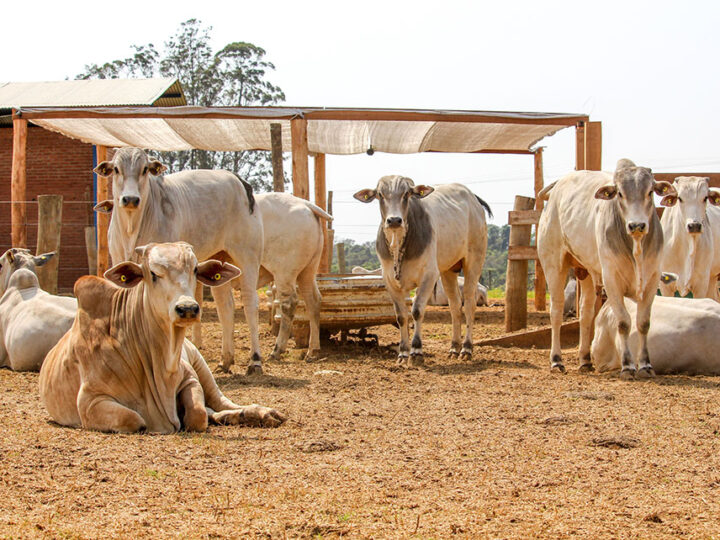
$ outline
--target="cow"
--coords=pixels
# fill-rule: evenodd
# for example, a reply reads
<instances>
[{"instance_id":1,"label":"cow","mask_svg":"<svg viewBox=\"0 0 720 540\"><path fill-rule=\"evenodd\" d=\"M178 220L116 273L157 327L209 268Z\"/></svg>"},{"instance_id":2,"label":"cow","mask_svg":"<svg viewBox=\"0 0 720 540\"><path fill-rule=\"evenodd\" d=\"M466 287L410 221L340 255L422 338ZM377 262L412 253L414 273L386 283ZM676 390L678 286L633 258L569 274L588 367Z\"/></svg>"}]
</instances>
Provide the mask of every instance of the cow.
<instances>
[{"instance_id":1,"label":"cow","mask_svg":"<svg viewBox=\"0 0 720 540\"><path fill-rule=\"evenodd\" d=\"M720 348L720 303L710 299L659 297L654 300L650 329L647 335L647 344L654 370L659 374L676 373L716 375L720 374L720 358L717 353ZM599 371L620 370L621 364L618 349L619 342L618 327L613 311L605 304L597 315L595 326L595 334L591 348L591 355ZM633 318L638 308L635 302L626 298L623 304ZM628 339L632 345L637 345L639 338L637 326L633 324Z\"/></svg>"},{"instance_id":2,"label":"cow","mask_svg":"<svg viewBox=\"0 0 720 540\"><path fill-rule=\"evenodd\" d=\"M365 268L361 266L355 266L351 269L351 273L357 275L382 275L382 268L379 268L371 270Z\"/></svg>"},{"instance_id":3,"label":"cow","mask_svg":"<svg viewBox=\"0 0 720 540\"><path fill-rule=\"evenodd\" d=\"M570 278L567 283L564 290L564 301L563 314L564 318L576 317L576 304L577 284L577 280L574 278Z\"/></svg>"},{"instance_id":4,"label":"cow","mask_svg":"<svg viewBox=\"0 0 720 540\"><path fill-rule=\"evenodd\" d=\"M48 352L69 329L77 311L77 303L74 298L52 295L41 289L35 272L36 268L42 266L55 256L55 251L35 256L28 250L21 248L10 248L0 258L0 367L7 367L16 371L38 371Z\"/></svg>"},{"instance_id":5,"label":"cow","mask_svg":"<svg viewBox=\"0 0 720 540\"><path fill-rule=\"evenodd\" d=\"M145 245L136 249L140 264L128 261L115 265L105 273L105 279L95 276L84 276L76 282L74 290L78 303L78 311L71 328L48 354L39 374L40 397L52 419L61 425L101 431L131 433L141 431L168 434L183 428L189 431L205 431L210 420L216 423L247 423L272 427L282 424L286 416L273 409L256 405L240 406L227 399L218 388L206 363L192 343L185 339L186 328L198 320L202 309L194 297L197 280L211 286L223 286L241 273L237 267L215 260L198 263L191 246L183 242Z\"/></svg>"},{"instance_id":6,"label":"cow","mask_svg":"<svg viewBox=\"0 0 720 540\"><path fill-rule=\"evenodd\" d=\"M666 195L659 203L665 207L661 220L665 243L661 265L661 270L678 274L678 281L667 285L662 284L660 288L663 295L672 296L676 290L684 297L691 292L694 298L703 298L708 297L720 301L717 289L717 278L720 273L720 207L720 191L709 188L709 178L701 177L679 177L674 180L673 185L677 193Z\"/></svg>"},{"instance_id":7,"label":"cow","mask_svg":"<svg viewBox=\"0 0 720 540\"><path fill-rule=\"evenodd\" d=\"M320 349L319 322L321 296L315 279L323 250L325 222L332 220L332 216L308 201L286 193L266 193L255 196L256 205L262 215L263 229L263 250L257 288L263 287L271 282L275 283L276 294L280 301L281 317L280 327L271 358L278 359L286 349L298 298L296 286L306 305L310 328L309 345L305 360L315 360ZM114 201L108 200L97 204L96 210L108 213L114 209ZM200 323L193 328L193 340L199 347L201 342ZM200 300L199 292L195 298Z\"/></svg>"},{"instance_id":8,"label":"cow","mask_svg":"<svg viewBox=\"0 0 720 540\"><path fill-rule=\"evenodd\" d=\"M160 161L151 158L140 148L119 148L111 161L102 161L94 170L100 176L112 178L113 209L108 232L109 251L113 264L133 260L135 247L152 242L186 241L192 246L198 259L202 261L215 257L239 266L243 273L238 277L244 311L249 329L251 354L247 374L263 373L259 339L257 285L263 249L263 226L261 213L257 208L251 186L231 172L218 170L192 170L163 175L166 168ZM233 326L234 310L232 286L230 282L212 289L222 330L222 368L228 371L234 360Z\"/></svg>"},{"instance_id":9,"label":"cow","mask_svg":"<svg viewBox=\"0 0 720 540\"><path fill-rule=\"evenodd\" d=\"M461 184L442 185L435 188L425 185L417 185L409 178L397 175L381 177L375 189L363 189L354 194L355 199L367 204L377 199L380 205L381 219L376 238L376 250L382 266L384 282L393 301L401 337L399 346L398 365L407 367L424 363L421 336L421 329L424 312L437 280L441 277L449 300L453 329L449 355L467 360L472 357L472 333L476 300L476 287L466 287L464 291L464 305L466 333L461 349L461 318L463 307L457 282L457 274L462 268L466 279L471 283L477 282L482 271L487 248L487 229L485 212L492 216L489 205ZM409 344L409 321L405 302L410 290L416 287L417 291L412 306L412 316L415 324L413 342Z\"/></svg>"},{"instance_id":10,"label":"cow","mask_svg":"<svg viewBox=\"0 0 720 540\"><path fill-rule=\"evenodd\" d=\"M449 300L442 284L442 280L438 280L435 285L431 296L428 302L429 305L438 306L445 306L449 305ZM484 306L488 305L487 288L478 282L476 285L477 286L476 297L476 306ZM462 276L457 277L460 294L462 296L464 293L464 277Z\"/></svg>"},{"instance_id":11,"label":"cow","mask_svg":"<svg viewBox=\"0 0 720 540\"><path fill-rule=\"evenodd\" d=\"M561 354L560 331L563 315L565 281L569 267L574 267L581 291L580 322L580 372L593 371L590 348L596 294L601 286L605 288L607 300L618 322L622 361L621 378L650 377L655 376L649 357L646 338L650 323L650 312L660 276L660 260L663 244L663 232L654 206L653 193L663 196L675 194L675 190L669 182L656 182L650 169L636 166L631 160L620 159L614 174L598 171L577 171L569 174L541 192L541 196L546 197L549 190L549 200L539 219L537 237L537 253L548 283L551 300L552 347L550 353L551 370L565 373ZM630 317L623 303L625 296L638 300L637 324L640 334L636 368L628 346Z\"/></svg>"}]
</instances>

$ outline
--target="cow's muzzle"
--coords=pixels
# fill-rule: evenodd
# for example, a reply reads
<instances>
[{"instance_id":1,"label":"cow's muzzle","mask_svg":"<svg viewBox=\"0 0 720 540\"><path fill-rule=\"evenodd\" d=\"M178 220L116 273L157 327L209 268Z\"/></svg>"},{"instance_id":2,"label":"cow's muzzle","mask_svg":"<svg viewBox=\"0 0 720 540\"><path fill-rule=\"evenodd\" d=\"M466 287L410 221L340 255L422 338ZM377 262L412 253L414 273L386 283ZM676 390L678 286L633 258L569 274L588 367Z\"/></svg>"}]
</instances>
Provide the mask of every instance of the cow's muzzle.
<instances>
[{"instance_id":1,"label":"cow's muzzle","mask_svg":"<svg viewBox=\"0 0 720 540\"><path fill-rule=\"evenodd\" d=\"M687 223L687 229L689 233L693 234L697 234L702 232L702 223L696 221L692 221Z\"/></svg>"},{"instance_id":2,"label":"cow's muzzle","mask_svg":"<svg viewBox=\"0 0 720 540\"><path fill-rule=\"evenodd\" d=\"M644 234L647 229L647 224L644 222L628 222L627 225L628 233L633 236L640 235Z\"/></svg>"},{"instance_id":3,"label":"cow's muzzle","mask_svg":"<svg viewBox=\"0 0 720 540\"><path fill-rule=\"evenodd\" d=\"M135 209L139 206L140 202L140 197L132 196L123 196L120 201L123 207L129 209Z\"/></svg>"},{"instance_id":4,"label":"cow's muzzle","mask_svg":"<svg viewBox=\"0 0 720 540\"><path fill-rule=\"evenodd\" d=\"M393 229L398 228L402 226L403 221L402 217L399 217L395 216L393 217L388 217L386 220L386 226L389 228Z\"/></svg>"},{"instance_id":5,"label":"cow's muzzle","mask_svg":"<svg viewBox=\"0 0 720 540\"><path fill-rule=\"evenodd\" d=\"M200 307L198 303L194 302L184 302L176 305L174 309L179 319L190 321L194 321L198 318L200 311Z\"/></svg>"}]
</instances>

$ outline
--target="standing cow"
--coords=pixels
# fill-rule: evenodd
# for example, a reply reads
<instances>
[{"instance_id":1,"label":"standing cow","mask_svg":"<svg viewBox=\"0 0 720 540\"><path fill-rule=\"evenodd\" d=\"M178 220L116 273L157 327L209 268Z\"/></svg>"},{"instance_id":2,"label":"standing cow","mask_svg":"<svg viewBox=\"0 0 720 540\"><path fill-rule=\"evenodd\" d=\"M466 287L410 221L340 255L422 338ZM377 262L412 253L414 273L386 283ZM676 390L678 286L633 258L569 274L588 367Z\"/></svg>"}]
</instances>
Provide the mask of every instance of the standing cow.
<instances>
[{"instance_id":1,"label":"standing cow","mask_svg":"<svg viewBox=\"0 0 720 540\"><path fill-rule=\"evenodd\" d=\"M650 323L650 312L660 276L660 260L663 244L663 233L654 206L653 193L664 196L675 194L675 189L667 182L656 182L650 169L637 166L627 159L621 159L614 174L597 171L577 171L566 176L544 190L544 194L551 189L548 203L541 215L538 226L537 245L538 255L548 282L551 300L552 347L550 352L551 368L555 371L565 372L561 356L560 331L563 315L565 278L570 265L575 268L581 291L579 356L581 371L593 371L590 348L596 289L603 286L616 319L620 336L622 364L621 378L629 378L654 376L647 348L647 334ZM639 370L635 367L628 345L631 318L623 303L624 296L638 301L637 321L640 337L637 358Z\"/></svg>"},{"instance_id":2,"label":"standing cow","mask_svg":"<svg viewBox=\"0 0 720 540\"><path fill-rule=\"evenodd\" d=\"M457 282L457 274L462 269L468 282L476 284L482 271L487 247L487 229L485 211L492 216L489 206L462 184L449 184L435 188L424 185L415 186L411 179L400 176L386 176L380 179L375 189L363 189L353 196L366 204L378 198L382 220L377 232L376 248L383 270L383 278L394 305L401 336L398 365L423 365L421 328L424 312L436 281L440 276L449 299L453 328L450 355L470 359L472 355L472 332L476 302L476 287L464 288L464 305L466 328L465 339L460 350L462 303ZM416 287L417 291L413 302L412 313L415 326L411 349L409 342L409 322L405 301L411 289Z\"/></svg>"},{"instance_id":3,"label":"standing cow","mask_svg":"<svg viewBox=\"0 0 720 540\"><path fill-rule=\"evenodd\" d=\"M720 192L709 188L709 178L701 177L679 177L672 183L677 193L664 196L660 204L666 207L661 220L665 241L661 266L662 271L678 274L678 281L668 284L661 284L661 291L664 296L671 296L677 289L682 297L691 292L694 298L710 297L718 301L717 278L720 273L720 207Z\"/></svg>"}]
</instances>

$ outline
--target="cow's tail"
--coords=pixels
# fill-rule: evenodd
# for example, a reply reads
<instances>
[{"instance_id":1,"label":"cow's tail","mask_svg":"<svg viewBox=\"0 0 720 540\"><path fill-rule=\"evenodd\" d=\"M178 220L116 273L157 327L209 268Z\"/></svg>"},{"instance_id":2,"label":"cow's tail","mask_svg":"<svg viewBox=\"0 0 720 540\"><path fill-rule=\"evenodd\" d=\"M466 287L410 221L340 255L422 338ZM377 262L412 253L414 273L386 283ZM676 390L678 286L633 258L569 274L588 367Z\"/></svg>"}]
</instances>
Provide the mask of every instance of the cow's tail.
<instances>
[{"instance_id":1,"label":"cow's tail","mask_svg":"<svg viewBox=\"0 0 720 540\"><path fill-rule=\"evenodd\" d=\"M477 195L475 195L478 201L481 205L486 211L489 217L491 218L493 217L493 213L490 207L486 201L485 201Z\"/></svg>"},{"instance_id":2,"label":"cow's tail","mask_svg":"<svg viewBox=\"0 0 720 540\"><path fill-rule=\"evenodd\" d=\"M557 182L558 181L555 181L543 188L538 194L538 198L544 200L549 200L550 192Z\"/></svg>"},{"instance_id":3,"label":"cow's tail","mask_svg":"<svg viewBox=\"0 0 720 540\"><path fill-rule=\"evenodd\" d=\"M237 174L233 173L238 179L242 184L245 189L248 200L250 214L254 213L255 201L252 185L250 183L243 179Z\"/></svg>"},{"instance_id":4,"label":"cow's tail","mask_svg":"<svg viewBox=\"0 0 720 540\"><path fill-rule=\"evenodd\" d=\"M326 212L322 209L316 205L310 202L311 201L304 200L304 202L309 209L319 218L329 221L333 221L333 216Z\"/></svg>"}]
</instances>

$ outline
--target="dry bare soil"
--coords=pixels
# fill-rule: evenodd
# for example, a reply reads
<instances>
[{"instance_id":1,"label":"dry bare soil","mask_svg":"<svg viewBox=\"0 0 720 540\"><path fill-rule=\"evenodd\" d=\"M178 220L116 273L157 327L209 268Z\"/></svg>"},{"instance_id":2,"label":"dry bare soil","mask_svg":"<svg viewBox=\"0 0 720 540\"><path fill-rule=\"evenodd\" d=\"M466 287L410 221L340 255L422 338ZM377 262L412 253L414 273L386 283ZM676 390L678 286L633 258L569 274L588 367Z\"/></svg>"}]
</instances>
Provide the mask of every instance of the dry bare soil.
<instances>
[{"instance_id":1,"label":"dry bare soil","mask_svg":"<svg viewBox=\"0 0 720 540\"><path fill-rule=\"evenodd\" d=\"M568 375L550 374L546 351L478 347L471 363L446 358L450 329L445 311L435 308L425 329L426 369L398 370L390 345L398 339L393 327L378 328L380 347L353 342L327 346L320 362L308 364L293 350L279 363L267 364L267 376L248 379L242 374L217 376L222 390L238 403L256 402L281 409L290 419L279 429L212 427L206 433L163 436L105 434L65 428L52 424L38 399L37 375L0 370L0 537L104 538L109 537L299 537L446 538L452 536L514 538L543 537L720 537L720 378L674 376L627 383L608 375L578 375L574 356L568 355ZM220 333L211 303L206 304L204 355L213 368L219 359ZM485 307L479 315L474 339L502 334L502 309ZM239 358L247 358L247 329L238 321L235 337ZM269 353L273 341L264 324L263 353ZM542 314L530 317L534 324L542 322Z\"/></svg>"}]
</instances>

